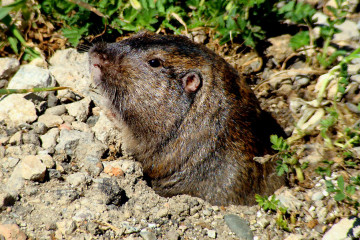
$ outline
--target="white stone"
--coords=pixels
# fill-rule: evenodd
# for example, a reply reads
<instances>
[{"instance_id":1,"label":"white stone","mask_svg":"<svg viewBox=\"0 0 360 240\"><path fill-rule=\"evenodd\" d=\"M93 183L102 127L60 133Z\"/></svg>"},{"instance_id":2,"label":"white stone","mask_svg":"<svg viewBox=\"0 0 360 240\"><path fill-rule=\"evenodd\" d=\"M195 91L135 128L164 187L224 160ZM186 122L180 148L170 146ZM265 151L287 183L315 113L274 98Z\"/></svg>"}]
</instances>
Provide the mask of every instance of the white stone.
<instances>
[{"instance_id":1,"label":"white stone","mask_svg":"<svg viewBox=\"0 0 360 240\"><path fill-rule=\"evenodd\" d=\"M334 34L334 38L333 41L342 41L355 40L359 40L360 36L360 34L357 28L357 24L354 22L350 20L345 20L342 24L338 25L334 25L342 32Z\"/></svg>"},{"instance_id":2,"label":"white stone","mask_svg":"<svg viewBox=\"0 0 360 240\"><path fill-rule=\"evenodd\" d=\"M17 126L24 123L29 123L34 122L37 118L35 105L30 101L26 100L23 95L15 94L11 94L0 100L0 121L4 120L9 126Z\"/></svg>"},{"instance_id":3,"label":"white stone","mask_svg":"<svg viewBox=\"0 0 360 240\"><path fill-rule=\"evenodd\" d=\"M54 148L56 146L57 142L58 141L56 141L59 135L60 130L57 128L52 128L45 134L40 136L40 138L42 142L42 147L47 150L47 149Z\"/></svg>"},{"instance_id":4,"label":"white stone","mask_svg":"<svg viewBox=\"0 0 360 240\"><path fill-rule=\"evenodd\" d=\"M48 169L53 169L51 168L55 167L55 162L52 157L48 154L41 154L37 155L37 156L40 160L46 167Z\"/></svg>"},{"instance_id":5,"label":"white stone","mask_svg":"<svg viewBox=\"0 0 360 240\"><path fill-rule=\"evenodd\" d=\"M277 195L276 197L280 202L282 206L287 208L292 211L295 211L300 210L303 204L300 200L299 200L293 195L292 195L291 191L287 190Z\"/></svg>"},{"instance_id":6,"label":"white stone","mask_svg":"<svg viewBox=\"0 0 360 240\"><path fill-rule=\"evenodd\" d=\"M216 235L216 231L214 230L208 230L207 233L208 237L215 239L217 234Z\"/></svg>"},{"instance_id":7,"label":"white stone","mask_svg":"<svg viewBox=\"0 0 360 240\"><path fill-rule=\"evenodd\" d=\"M115 138L120 135L114 124L108 119L103 111L101 111L98 120L92 129L93 133L94 132L97 139L104 143L106 143L111 140Z\"/></svg>"},{"instance_id":8,"label":"white stone","mask_svg":"<svg viewBox=\"0 0 360 240\"><path fill-rule=\"evenodd\" d=\"M63 123L63 119L60 116L48 114L44 114L39 117L38 122L42 122L43 123L49 128L56 127Z\"/></svg>"},{"instance_id":9,"label":"white stone","mask_svg":"<svg viewBox=\"0 0 360 240\"><path fill-rule=\"evenodd\" d=\"M20 64L18 60L14 58L10 58L6 57L7 58L0 58L0 79L7 78L13 73L17 71L19 68Z\"/></svg>"},{"instance_id":10,"label":"white stone","mask_svg":"<svg viewBox=\"0 0 360 240\"><path fill-rule=\"evenodd\" d=\"M349 231L353 226L356 220L356 218L351 219L347 218L344 218L337 223L332 226L331 229L326 232L322 239L323 240L343 240L347 239L348 236L347 235Z\"/></svg>"},{"instance_id":11,"label":"white stone","mask_svg":"<svg viewBox=\"0 0 360 240\"><path fill-rule=\"evenodd\" d=\"M45 177L46 168L45 164L43 164L38 156L32 155L28 155L23 158L20 163L16 166L14 170L15 174L20 174L17 176L21 176L23 179L35 181L43 181Z\"/></svg>"},{"instance_id":12,"label":"white stone","mask_svg":"<svg viewBox=\"0 0 360 240\"><path fill-rule=\"evenodd\" d=\"M66 179L67 182L74 187L76 187L80 185L85 182L86 182L86 178L87 176L83 173L78 173L80 172L69 175Z\"/></svg>"},{"instance_id":13,"label":"white stone","mask_svg":"<svg viewBox=\"0 0 360 240\"><path fill-rule=\"evenodd\" d=\"M37 87L51 87L55 86L55 82L50 75L48 70L32 65L24 65L20 67L20 68L14 76L10 81L8 85L9 90L10 89L25 89Z\"/></svg>"},{"instance_id":14,"label":"white stone","mask_svg":"<svg viewBox=\"0 0 360 240\"><path fill-rule=\"evenodd\" d=\"M49 61L51 65L49 69L51 73L59 84L61 86L71 87L72 88L83 94L89 92L89 87L91 83L90 76L88 54L86 53L79 53L74 49L68 49L56 51Z\"/></svg>"},{"instance_id":15,"label":"white stone","mask_svg":"<svg viewBox=\"0 0 360 240\"><path fill-rule=\"evenodd\" d=\"M91 100L90 98L84 98L82 100L68 104L65 106L69 114L74 117L79 121L84 121L86 120L89 113L89 108Z\"/></svg>"}]
</instances>

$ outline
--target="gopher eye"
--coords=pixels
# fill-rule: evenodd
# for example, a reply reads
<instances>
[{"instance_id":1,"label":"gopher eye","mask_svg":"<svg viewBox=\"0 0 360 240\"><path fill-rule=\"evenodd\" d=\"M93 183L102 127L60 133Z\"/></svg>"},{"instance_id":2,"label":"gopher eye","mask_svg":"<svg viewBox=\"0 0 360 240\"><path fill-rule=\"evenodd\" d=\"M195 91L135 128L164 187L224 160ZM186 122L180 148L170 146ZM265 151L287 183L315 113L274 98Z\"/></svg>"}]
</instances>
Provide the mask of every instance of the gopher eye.
<instances>
[{"instance_id":1,"label":"gopher eye","mask_svg":"<svg viewBox=\"0 0 360 240\"><path fill-rule=\"evenodd\" d=\"M161 64L159 59L152 59L148 62L150 66L156 68L160 66Z\"/></svg>"}]
</instances>

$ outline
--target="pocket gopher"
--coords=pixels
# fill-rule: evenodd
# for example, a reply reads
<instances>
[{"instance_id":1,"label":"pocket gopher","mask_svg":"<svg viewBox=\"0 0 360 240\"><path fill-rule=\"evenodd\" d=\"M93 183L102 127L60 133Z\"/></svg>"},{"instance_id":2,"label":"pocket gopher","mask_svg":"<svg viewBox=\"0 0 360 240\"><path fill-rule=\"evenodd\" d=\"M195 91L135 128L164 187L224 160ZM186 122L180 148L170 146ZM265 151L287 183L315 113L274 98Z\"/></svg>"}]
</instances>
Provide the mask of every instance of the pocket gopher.
<instances>
[{"instance_id":1,"label":"pocket gopher","mask_svg":"<svg viewBox=\"0 0 360 240\"><path fill-rule=\"evenodd\" d=\"M222 58L204 46L195 43L183 36L163 35L143 32L117 43L98 43L89 50L90 68L94 82L108 101L107 107L111 113L113 120L121 126L122 131L126 136L127 148L136 159L142 163L144 174L150 179L152 188L162 196L171 196L181 194L187 194L204 199L215 205L244 204L253 204L255 193L265 195L270 194L284 183L284 178L276 176L274 162L260 164L252 159L256 156L272 153L270 142L270 134L284 135L282 129L270 115L261 109L253 92L236 70Z\"/></svg>"}]
</instances>

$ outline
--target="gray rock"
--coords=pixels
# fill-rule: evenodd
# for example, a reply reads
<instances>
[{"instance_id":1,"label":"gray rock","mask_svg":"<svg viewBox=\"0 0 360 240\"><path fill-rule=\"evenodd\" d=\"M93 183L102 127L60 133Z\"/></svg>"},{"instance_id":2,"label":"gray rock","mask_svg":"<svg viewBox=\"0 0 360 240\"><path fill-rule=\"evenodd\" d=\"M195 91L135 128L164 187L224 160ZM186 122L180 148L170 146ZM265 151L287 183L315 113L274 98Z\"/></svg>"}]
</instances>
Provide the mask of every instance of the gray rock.
<instances>
[{"instance_id":1,"label":"gray rock","mask_svg":"<svg viewBox=\"0 0 360 240\"><path fill-rule=\"evenodd\" d=\"M92 134L90 133L86 133L75 130L71 130L63 129L60 132L58 143L55 148L59 153L65 152L68 155L73 155L76 149L80 142L87 143L92 142L94 138Z\"/></svg>"},{"instance_id":2,"label":"gray rock","mask_svg":"<svg viewBox=\"0 0 360 240\"><path fill-rule=\"evenodd\" d=\"M48 169L49 177L51 179L59 179L61 178L61 174L60 171L59 171L55 169Z\"/></svg>"},{"instance_id":3,"label":"gray rock","mask_svg":"<svg viewBox=\"0 0 360 240\"><path fill-rule=\"evenodd\" d=\"M49 70L45 69L32 65L27 64L29 65L24 65L20 67L20 68L14 76L10 81L8 85L9 90L10 89L25 89L37 87L51 87L55 86L55 82L50 75Z\"/></svg>"},{"instance_id":4,"label":"gray rock","mask_svg":"<svg viewBox=\"0 0 360 240\"><path fill-rule=\"evenodd\" d=\"M18 163L20 160L19 158L10 157L2 159L2 167L6 169L14 168Z\"/></svg>"},{"instance_id":5,"label":"gray rock","mask_svg":"<svg viewBox=\"0 0 360 240\"><path fill-rule=\"evenodd\" d=\"M85 159L84 164L84 168L91 176L96 177L94 176L99 176L102 171L103 171L104 167L100 159L100 158L95 157L91 156L87 156Z\"/></svg>"},{"instance_id":6,"label":"gray rock","mask_svg":"<svg viewBox=\"0 0 360 240\"><path fill-rule=\"evenodd\" d=\"M317 217L319 222L322 223L326 222L326 219L328 215L328 209L325 207L320 207L316 209L316 211Z\"/></svg>"},{"instance_id":7,"label":"gray rock","mask_svg":"<svg viewBox=\"0 0 360 240\"><path fill-rule=\"evenodd\" d=\"M9 144L14 145L20 145L22 142L22 131L20 131L16 132L13 136L11 136L9 140Z\"/></svg>"},{"instance_id":8,"label":"gray rock","mask_svg":"<svg viewBox=\"0 0 360 240\"><path fill-rule=\"evenodd\" d=\"M211 216L212 214L213 213L209 210L208 209L204 209L203 212L204 216Z\"/></svg>"},{"instance_id":9,"label":"gray rock","mask_svg":"<svg viewBox=\"0 0 360 240\"><path fill-rule=\"evenodd\" d=\"M89 68L88 53L79 53L74 49L67 49L65 50L56 51L49 61L51 65L49 69L51 73L59 84L61 86L65 86L70 87L76 90L82 94L87 93L90 85L91 81L89 81L90 77Z\"/></svg>"},{"instance_id":10,"label":"gray rock","mask_svg":"<svg viewBox=\"0 0 360 240\"><path fill-rule=\"evenodd\" d=\"M310 78L308 76L304 76L298 75L300 76L296 76L294 80L294 85L296 89L298 89L304 86L307 86L310 82Z\"/></svg>"},{"instance_id":11,"label":"gray rock","mask_svg":"<svg viewBox=\"0 0 360 240\"><path fill-rule=\"evenodd\" d=\"M67 176L66 180L72 187L76 187L86 183L88 176L86 174L78 172L78 173L71 174Z\"/></svg>"},{"instance_id":12,"label":"gray rock","mask_svg":"<svg viewBox=\"0 0 360 240\"><path fill-rule=\"evenodd\" d=\"M155 234L151 232L147 231L142 231L141 230L140 235L144 240L155 240L157 239Z\"/></svg>"},{"instance_id":13,"label":"gray rock","mask_svg":"<svg viewBox=\"0 0 360 240\"><path fill-rule=\"evenodd\" d=\"M45 114L54 115L60 116L65 113L66 113L66 109L65 105L59 105L57 106L56 106L49 108L45 111Z\"/></svg>"},{"instance_id":14,"label":"gray rock","mask_svg":"<svg viewBox=\"0 0 360 240\"><path fill-rule=\"evenodd\" d=\"M6 183L5 187L7 191L8 192L12 195L14 196L17 195L19 190L24 186L25 182L23 178L22 178L18 172L14 171L13 172L12 174Z\"/></svg>"},{"instance_id":15,"label":"gray rock","mask_svg":"<svg viewBox=\"0 0 360 240\"><path fill-rule=\"evenodd\" d=\"M41 135L46 133L48 128L47 128L45 124L41 122L36 122L32 124L33 130L34 130L36 134L40 134Z\"/></svg>"},{"instance_id":16,"label":"gray rock","mask_svg":"<svg viewBox=\"0 0 360 240\"><path fill-rule=\"evenodd\" d=\"M95 125L92 129L95 134L96 138L101 141L101 142L106 143L112 140L117 139L119 135L120 135L118 130L117 130L112 122L106 117L105 113L101 111L99 117L99 118Z\"/></svg>"},{"instance_id":17,"label":"gray rock","mask_svg":"<svg viewBox=\"0 0 360 240\"><path fill-rule=\"evenodd\" d=\"M128 198L126 195L125 191L119 186L115 179L111 178L101 178L103 179L99 179L96 183L96 187L103 195L104 201L105 199L105 204L109 205L112 204L116 206L119 206L126 202Z\"/></svg>"},{"instance_id":18,"label":"gray rock","mask_svg":"<svg viewBox=\"0 0 360 240\"><path fill-rule=\"evenodd\" d=\"M21 161L15 168L14 170L15 174L19 174L22 178L33 181L43 181L45 177L46 169L46 168L45 164L43 164L38 156L30 155L29 156L25 156Z\"/></svg>"},{"instance_id":19,"label":"gray rock","mask_svg":"<svg viewBox=\"0 0 360 240\"><path fill-rule=\"evenodd\" d=\"M228 214L224 216L224 219L227 225L231 230L231 231L235 233L238 238L246 240L251 240L254 238L251 230L249 227L249 223L245 220L236 215L232 214Z\"/></svg>"},{"instance_id":20,"label":"gray rock","mask_svg":"<svg viewBox=\"0 0 360 240\"><path fill-rule=\"evenodd\" d=\"M214 230L208 230L207 233L208 237L213 238L211 239L215 239L217 235L216 231Z\"/></svg>"},{"instance_id":21,"label":"gray rock","mask_svg":"<svg viewBox=\"0 0 360 240\"><path fill-rule=\"evenodd\" d=\"M92 141L83 140L79 142L78 146L76 147L75 156L78 159L83 159L86 157L90 156L94 157L99 158L104 155L105 151L106 151L107 147L106 145L96 140L92 139Z\"/></svg>"},{"instance_id":22,"label":"gray rock","mask_svg":"<svg viewBox=\"0 0 360 240\"><path fill-rule=\"evenodd\" d=\"M323 195L322 191L317 192L313 193L313 196L312 194L311 198L313 201L318 201L323 199L324 197L324 195Z\"/></svg>"},{"instance_id":23,"label":"gray rock","mask_svg":"<svg viewBox=\"0 0 360 240\"><path fill-rule=\"evenodd\" d=\"M17 126L21 124L34 122L37 118L35 105L30 101L26 100L22 95L18 94L11 94L0 100L0 121L4 121L9 126Z\"/></svg>"},{"instance_id":24,"label":"gray rock","mask_svg":"<svg viewBox=\"0 0 360 240\"><path fill-rule=\"evenodd\" d=\"M40 138L42 142L42 147L51 153L53 153L55 147L57 143L57 139L59 135L60 131L58 128L52 128L45 134L40 136Z\"/></svg>"},{"instance_id":25,"label":"gray rock","mask_svg":"<svg viewBox=\"0 0 360 240\"><path fill-rule=\"evenodd\" d=\"M77 191L70 189L58 189L54 191L54 197L57 201L59 205L64 205L72 203L74 201L80 197L79 193Z\"/></svg>"},{"instance_id":26,"label":"gray rock","mask_svg":"<svg viewBox=\"0 0 360 240\"><path fill-rule=\"evenodd\" d=\"M155 214L155 218L160 218L168 216L169 212L168 208L162 208L158 210Z\"/></svg>"},{"instance_id":27,"label":"gray rock","mask_svg":"<svg viewBox=\"0 0 360 240\"><path fill-rule=\"evenodd\" d=\"M67 235L73 233L75 231L77 227L75 221L71 220L64 220L60 222L57 222L56 224L57 228L62 234Z\"/></svg>"},{"instance_id":28,"label":"gray rock","mask_svg":"<svg viewBox=\"0 0 360 240\"><path fill-rule=\"evenodd\" d=\"M79 209L81 210L77 211L75 215L72 219L75 221L79 222L88 221L94 219L94 215L90 210L86 209Z\"/></svg>"},{"instance_id":29,"label":"gray rock","mask_svg":"<svg viewBox=\"0 0 360 240\"><path fill-rule=\"evenodd\" d=\"M270 223L270 221L263 217L264 218L260 218L257 222L262 228L266 228Z\"/></svg>"},{"instance_id":30,"label":"gray rock","mask_svg":"<svg viewBox=\"0 0 360 240\"><path fill-rule=\"evenodd\" d=\"M19 61L16 58L12 58L6 57L4 58L0 58L0 79L3 78L7 78L9 77L18 70L20 65Z\"/></svg>"},{"instance_id":31,"label":"gray rock","mask_svg":"<svg viewBox=\"0 0 360 240\"><path fill-rule=\"evenodd\" d=\"M64 122L70 124L75 121L75 118L73 116L67 115L63 115L61 116Z\"/></svg>"},{"instance_id":32,"label":"gray rock","mask_svg":"<svg viewBox=\"0 0 360 240\"><path fill-rule=\"evenodd\" d=\"M332 226L331 229L326 232L323 237L322 240L339 240L344 239L342 240L353 239L359 239L360 235L359 229L360 227L360 218L352 217L348 218L345 218L341 220L337 223Z\"/></svg>"},{"instance_id":33,"label":"gray rock","mask_svg":"<svg viewBox=\"0 0 360 240\"><path fill-rule=\"evenodd\" d=\"M89 117L86 122L86 123L90 128L94 127L99 118L99 116L91 115L93 116L89 116Z\"/></svg>"},{"instance_id":34,"label":"gray rock","mask_svg":"<svg viewBox=\"0 0 360 240\"><path fill-rule=\"evenodd\" d=\"M175 230L171 230L167 232L164 239L173 240L179 240L180 238L179 232L178 234Z\"/></svg>"},{"instance_id":35,"label":"gray rock","mask_svg":"<svg viewBox=\"0 0 360 240\"><path fill-rule=\"evenodd\" d=\"M76 130L83 132L91 132L91 129L90 128L86 123L77 121L73 121L71 124L73 129Z\"/></svg>"},{"instance_id":36,"label":"gray rock","mask_svg":"<svg viewBox=\"0 0 360 240\"><path fill-rule=\"evenodd\" d=\"M360 84L360 74L358 74L350 76L350 80L353 81L354 81Z\"/></svg>"},{"instance_id":37,"label":"gray rock","mask_svg":"<svg viewBox=\"0 0 360 240\"><path fill-rule=\"evenodd\" d=\"M40 148L32 144L22 144L21 147L22 154L19 154L24 156L27 155L36 155L37 153L40 149Z\"/></svg>"},{"instance_id":38,"label":"gray rock","mask_svg":"<svg viewBox=\"0 0 360 240\"><path fill-rule=\"evenodd\" d=\"M349 109L351 111L358 114L360 113L360 111L358 107L358 106L355 105L355 104L348 102L345 103L346 105Z\"/></svg>"},{"instance_id":39,"label":"gray rock","mask_svg":"<svg viewBox=\"0 0 360 240\"><path fill-rule=\"evenodd\" d=\"M63 119L60 116L48 114L44 114L39 117L38 122L42 122L43 123L49 128L56 127L63 123Z\"/></svg>"},{"instance_id":40,"label":"gray rock","mask_svg":"<svg viewBox=\"0 0 360 240\"><path fill-rule=\"evenodd\" d=\"M287 208L291 211L299 211L301 208L303 204L303 202L299 200L294 196L292 194L290 190L284 190L284 191L277 195L276 196L276 197L280 202L282 206Z\"/></svg>"},{"instance_id":41,"label":"gray rock","mask_svg":"<svg viewBox=\"0 0 360 240\"><path fill-rule=\"evenodd\" d=\"M125 221L120 224L125 228L125 234L128 234L140 232L140 229L136 227L130 225L128 222Z\"/></svg>"},{"instance_id":42,"label":"gray rock","mask_svg":"<svg viewBox=\"0 0 360 240\"><path fill-rule=\"evenodd\" d=\"M54 168L55 166L55 162L51 156L49 154L45 153L40 154L40 151L38 156L37 154L37 156L40 160L46 167L48 169Z\"/></svg>"},{"instance_id":43,"label":"gray rock","mask_svg":"<svg viewBox=\"0 0 360 240\"><path fill-rule=\"evenodd\" d=\"M14 157L19 156L24 154L22 150L21 146L8 146L6 149L6 155L9 156Z\"/></svg>"},{"instance_id":44,"label":"gray rock","mask_svg":"<svg viewBox=\"0 0 360 240\"><path fill-rule=\"evenodd\" d=\"M320 12L316 12L313 16L313 20L317 20L315 22L315 24L322 25L328 25L327 20L328 17L324 14Z\"/></svg>"},{"instance_id":45,"label":"gray rock","mask_svg":"<svg viewBox=\"0 0 360 240\"><path fill-rule=\"evenodd\" d=\"M69 114L77 119L77 120L82 122L86 120L89 113L89 109L91 100L90 98L85 98L81 100L73 103L68 104L65 106Z\"/></svg>"},{"instance_id":46,"label":"gray rock","mask_svg":"<svg viewBox=\"0 0 360 240\"><path fill-rule=\"evenodd\" d=\"M333 41L337 42L340 41L344 41L355 40L355 41L360 39L360 34L358 30L357 31L354 29L357 29L357 24L354 22L350 20L345 20L343 24L337 25L336 26L341 32L335 34L333 40Z\"/></svg>"},{"instance_id":47,"label":"gray rock","mask_svg":"<svg viewBox=\"0 0 360 240\"><path fill-rule=\"evenodd\" d=\"M35 133L35 132L31 130L31 131L22 134L22 140L24 144L32 144L36 146L40 146L39 136L36 134Z\"/></svg>"}]
</instances>

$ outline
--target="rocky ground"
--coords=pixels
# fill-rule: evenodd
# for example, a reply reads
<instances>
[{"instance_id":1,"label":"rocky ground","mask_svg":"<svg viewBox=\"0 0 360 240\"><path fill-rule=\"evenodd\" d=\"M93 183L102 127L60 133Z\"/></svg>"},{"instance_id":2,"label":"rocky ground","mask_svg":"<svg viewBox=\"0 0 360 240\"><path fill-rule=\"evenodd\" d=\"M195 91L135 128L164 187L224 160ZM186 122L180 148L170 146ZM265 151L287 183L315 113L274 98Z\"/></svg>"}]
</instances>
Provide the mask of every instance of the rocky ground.
<instances>
[{"instance_id":1,"label":"rocky ground","mask_svg":"<svg viewBox=\"0 0 360 240\"><path fill-rule=\"evenodd\" d=\"M345 168L343 158L325 147L323 139L315 134L296 142L300 163L309 162L309 167L305 171L305 181L301 183L294 181L293 175L289 174L289 185L278 190L275 194L281 205L288 208L289 229L285 230L276 223L276 213L265 211L258 206L212 206L203 200L184 195L168 198L159 197L147 184L143 177L141 165L133 160L120 146L125 141L107 118L101 108L101 97L94 91L90 81L87 53L78 53L74 48L56 52L49 62L38 60L21 66L15 58L0 58L0 88L19 89L37 87L66 86L72 89L50 92L5 95L0 98L0 239L174 239L285 239L289 240L312 239L355 239L360 237L360 216L356 207L334 200L334 194L326 190L326 180L331 180L336 186L338 176L350 177L360 175L359 167ZM295 125L301 128L300 121L309 108L307 103L315 98L321 86L320 81L328 71L311 68L301 61L294 61L283 70L280 65L294 52L288 47L289 35L268 40L272 44L266 50L266 66L258 75L254 89L263 107L275 116L290 136L296 130ZM360 101L360 59L355 59L347 65L351 81L343 101L338 104L345 112L343 116L353 124L358 123L360 112L356 106ZM220 49L208 44L242 72L254 72L262 63L256 55L233 54L231 49ZM344 31L333 40L354 49L359 47L360 31ZM323 160L333 160L335 164L329 177L323 177L314 171ZM335 84L329 84L323 101L333 100ZM318 133L319 118L314 114L311 122L304 121ZM360 147L352 147L355 164L359 161ZM359 28L359 23L352 21L342 27ZM360 192L357 186L353 199L359 199Z\"/></svg>"}]
</instances>

